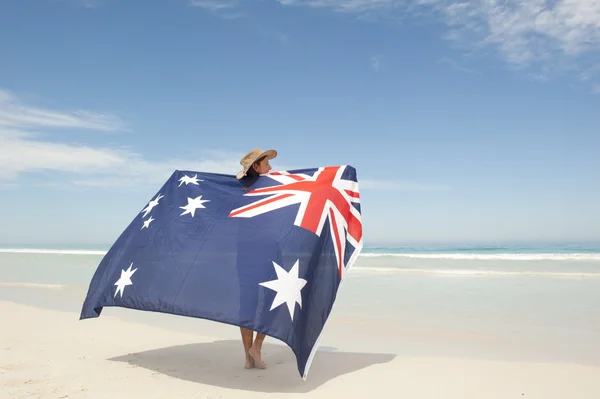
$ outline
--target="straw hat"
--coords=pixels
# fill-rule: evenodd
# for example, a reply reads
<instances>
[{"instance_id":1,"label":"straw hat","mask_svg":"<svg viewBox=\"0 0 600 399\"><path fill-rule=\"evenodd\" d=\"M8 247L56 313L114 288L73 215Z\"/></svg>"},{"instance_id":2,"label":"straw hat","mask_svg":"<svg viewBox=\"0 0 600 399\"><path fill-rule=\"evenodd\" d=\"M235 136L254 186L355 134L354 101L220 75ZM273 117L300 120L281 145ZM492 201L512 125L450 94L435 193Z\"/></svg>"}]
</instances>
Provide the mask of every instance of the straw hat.
<instances>
[{"instance_id":1,"label":"straw hat","mask_svg":"<svg viewBox=\"0 0 600 399\"><path fill-rule=\"evenodd\" d=\"M265 151L259 148L256 148L244 155L240 161L243 168L240 172L237 173L236 177L238 180L243 178L249 169L253 164L255 162L260 158L265 156L269 159L274 159L277 155L277 151L272 149Z\"/></svg>"}]
</instances>

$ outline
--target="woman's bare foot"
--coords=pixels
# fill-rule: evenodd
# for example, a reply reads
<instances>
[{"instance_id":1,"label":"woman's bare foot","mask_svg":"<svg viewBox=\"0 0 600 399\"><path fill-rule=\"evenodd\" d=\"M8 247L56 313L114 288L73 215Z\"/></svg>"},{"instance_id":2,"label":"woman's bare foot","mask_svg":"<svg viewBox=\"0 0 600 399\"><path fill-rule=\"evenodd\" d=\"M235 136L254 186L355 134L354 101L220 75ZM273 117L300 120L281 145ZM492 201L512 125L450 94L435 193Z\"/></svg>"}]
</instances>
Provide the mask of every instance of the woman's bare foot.
<instances>
[{"instance_id":1,"label":"woman's bare foot","mask_svg":"<svg viewBox=\"0 0 600 399\"><path fill-rule=\"evenodd\" d=\"M263 361L262 362L260 349L254 346L252 346L249 351L248 353L251 358L253 361L255 367L261 369L266 369L266 365Z\"/></svg>"},{"instance_id":2,"label":"woman's bare foot","mask_svg":"<svg viewBox=\"0 0 600 399\"><path fill-rule=\"evenodd\" d=\"M254 360L248 355L246 359L245 368L247 369L251 369L255 367L254 362Z\"/></svg>"}]
</instances>

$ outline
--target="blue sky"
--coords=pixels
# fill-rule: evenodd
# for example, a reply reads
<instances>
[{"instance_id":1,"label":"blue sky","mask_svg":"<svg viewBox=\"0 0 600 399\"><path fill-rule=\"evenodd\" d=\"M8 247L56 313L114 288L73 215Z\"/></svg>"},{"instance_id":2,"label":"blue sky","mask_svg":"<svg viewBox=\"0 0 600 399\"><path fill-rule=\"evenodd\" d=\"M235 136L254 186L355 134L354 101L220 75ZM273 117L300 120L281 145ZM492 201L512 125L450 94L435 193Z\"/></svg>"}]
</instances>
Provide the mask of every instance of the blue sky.
<instances>
[{"instance_id":1,"label":"blue sky","mask_svg":"<svg viewBox=\"0 0 600 399\"><path fill-rule=\"evenodd\" d=\"M0 21L0 244L111 244L174 169L236 173L240 156L254 147L276 148L280 155L272 165L278 169L350 164L356 167L360 178L366 243L564 241L600 241L600 111L600 3L589 0L514 2L431 0L409 1L326 0L234 1L200 0L141 1L93 0L25 0L2 3Z\"/></svg>"}]
</instances>

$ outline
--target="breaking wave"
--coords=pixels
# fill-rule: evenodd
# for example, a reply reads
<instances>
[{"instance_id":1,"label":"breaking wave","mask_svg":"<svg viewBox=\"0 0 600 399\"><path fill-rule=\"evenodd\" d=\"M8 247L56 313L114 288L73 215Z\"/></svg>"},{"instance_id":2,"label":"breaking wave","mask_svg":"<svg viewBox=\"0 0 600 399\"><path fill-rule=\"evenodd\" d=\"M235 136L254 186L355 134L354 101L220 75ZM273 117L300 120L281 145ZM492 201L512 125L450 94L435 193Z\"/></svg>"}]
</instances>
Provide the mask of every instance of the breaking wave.
<instances>
[{"instance_id":1,"label":"breaking wave","mask_svg":"<svg viewBox=\"0 0 600 399\"><path fill-rule=\"evenodd\" d=\"M75 250L67 249L63 250L57 249L20 249L4 248L0 248L0 253L8 253L31 254L48 254L71 255L105 255L107 251L101 250Z\"/></svg>"},{"instance_id":2,"label":"breaking wave","mask_svg":"<svg viewBox=\"0 0 600 399\"><path fill-rule=\"evenodd\" d=\"M33 288L37 288L52 289L57 290L69 288L69 286L61 284L34 283L16 283L0 282L0 286L11 287Z\"/></svg>"},{"instance_id":3,"label":"breaking wave","mask_svg":"<svg viewBox=\"0 0 600 399\"><path fill-rule=\"evenodd\" d=\"M568 261L600 261L600 253L500 253L492 254L470 253L440 253L436 254L424 253L361 253L360 257L366 258L377 257L388 257L409 258L432 259L461 260L526 260L530 261L543 260Z\"/></svg>"},{"instance_id":4,"label":"breaking wave","mask_svg":"<svg viewBox=\"0 0 600 399\"><path fill-rule=\"evenodd\" d=\"M563 261L600 261L600 253L512 253L508 252L488 253L462 253L458 252L448 253L396 253L392 252L388 253L384 253L362 252L358 258L402 258L425 259L454 260L495 260L518 261L536 261L540 260ZM87 255L102 256L106 254L107 250L88 250L66 249L47 249L25 248L0 248L0 253L37 254L78 255Z\"/></svg>"},{"instance_id":5,"label":"breaking wave","mask_svg":"<svg viewBox=\"0 0 600 399\"><path fill-rule=\"evenodd\" d=\"M354 266L349 276L354 272L370 274L429 274L442 275L465 276L502 276L525 277L544 277L567 278L600 278L600 273L576 272L526 271L512 271L490 270L458 269L415 269L376 267L368 267Z\"/></svg>"}]
</instances>

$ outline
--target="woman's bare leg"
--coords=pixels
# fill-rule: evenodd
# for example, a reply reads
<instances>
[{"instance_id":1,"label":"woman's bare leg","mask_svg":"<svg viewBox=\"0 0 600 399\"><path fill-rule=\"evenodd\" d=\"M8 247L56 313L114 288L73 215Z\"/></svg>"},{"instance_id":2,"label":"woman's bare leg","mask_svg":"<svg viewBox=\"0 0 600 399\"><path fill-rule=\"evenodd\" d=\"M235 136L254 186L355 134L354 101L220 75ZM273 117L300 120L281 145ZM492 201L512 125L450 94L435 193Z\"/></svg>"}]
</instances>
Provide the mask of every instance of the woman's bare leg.
<instances>
[{"instance_id":1,"label":"woman's bare leg","mask_svg":"<svg viewBox=\"0 0 600 399\"><path fill-rule=\"evenodd\" d=\"M245 354L246 358L245 363L245 368L250 369L255 367L253 359L250 355L249 352L253 344L253 331L245 328L240 327Z\"/></svg>"},{"instance_id":2,"label":"woman's bare leg","mask_svg":"<svg viewBox=\"0 0 600 399\"><path fill-rule=\"evenodd\" d=\"M262 360L261 357L262 344L265 338L265 334L257 333L256 338L247 353L253 361L255 367L262 369L266 368L266 366Z\"/></svg>"}]
</instances>

